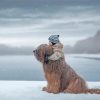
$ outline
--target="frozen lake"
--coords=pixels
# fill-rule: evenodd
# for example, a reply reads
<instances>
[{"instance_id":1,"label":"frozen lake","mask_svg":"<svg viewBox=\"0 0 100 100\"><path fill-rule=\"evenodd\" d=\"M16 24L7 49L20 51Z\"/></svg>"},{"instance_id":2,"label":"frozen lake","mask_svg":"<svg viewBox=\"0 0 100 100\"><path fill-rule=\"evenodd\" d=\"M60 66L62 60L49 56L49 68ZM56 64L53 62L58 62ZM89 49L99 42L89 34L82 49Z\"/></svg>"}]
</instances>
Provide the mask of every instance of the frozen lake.
<instances>
[{"instance_id":1,"label":"frozen lake","mask_svg":"<svg viewBox=\"0 0 100 100\"><path fill-rule=\"evenodd\" d=\"M34 57L35 56L0 56L0 80L31 80L40 81L44 80L44 75L42 67L42 64L37 61ZM77 73L78 73L83 77L84 77L85 80L90 81L100 81L100 60L92 59L82 58L76 57L74 57L78 55L66 55L66 59L67 63L73 67ZM95 56L96 58L96 55Z\"/></svg>"}]
</instances>

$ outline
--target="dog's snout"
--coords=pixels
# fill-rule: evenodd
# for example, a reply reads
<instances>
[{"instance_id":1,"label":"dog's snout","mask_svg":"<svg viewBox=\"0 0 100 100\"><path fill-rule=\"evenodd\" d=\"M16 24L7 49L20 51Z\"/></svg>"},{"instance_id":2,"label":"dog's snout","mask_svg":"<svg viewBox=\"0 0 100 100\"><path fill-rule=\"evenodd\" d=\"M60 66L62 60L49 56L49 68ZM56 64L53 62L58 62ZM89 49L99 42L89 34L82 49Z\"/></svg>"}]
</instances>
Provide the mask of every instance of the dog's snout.
<instances>
[{"instance_id":1,"label":"dog's snout","mask_svg":"<svg viewBox=\"0 0 100 100\"><path fill-rule=\"evenodd\" d=\"M38 50L33 50L33 53L36 53L37 51Z\"/></svg>"},{"instance_id":2,"label":"dog's snout","mask_svg":"<svg viewBox=\"0 0 100 100\"><path fill-rule=\"evenodd\" d=\"M34 54L36 50L33 50L33 52Z\"/></svg>"}]
</instances>

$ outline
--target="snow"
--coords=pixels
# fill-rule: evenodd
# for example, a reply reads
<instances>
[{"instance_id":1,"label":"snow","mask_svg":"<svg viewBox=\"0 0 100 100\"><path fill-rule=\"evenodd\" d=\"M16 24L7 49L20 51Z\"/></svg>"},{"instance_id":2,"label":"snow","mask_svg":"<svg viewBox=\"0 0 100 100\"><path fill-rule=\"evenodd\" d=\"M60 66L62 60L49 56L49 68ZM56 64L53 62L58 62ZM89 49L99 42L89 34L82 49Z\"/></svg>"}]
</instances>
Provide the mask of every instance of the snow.
<instances>
[{"instance_id":1,"label":"snow","mask_svg":"<svg viewBox=\"0 0 100 100\"><path fill-rule=\"evenodd\" d=\"M67 94L62 93L56 94L49 93L42 91L42 87L46 86L47 83L44 81L0 81L0 100L75 100L73 99L82 100L100 100L100 95L94 94L71 94L65 93ZM100 82L87 82L88 86L91 88L100 88Z\"/></svg>"}]
</instances>

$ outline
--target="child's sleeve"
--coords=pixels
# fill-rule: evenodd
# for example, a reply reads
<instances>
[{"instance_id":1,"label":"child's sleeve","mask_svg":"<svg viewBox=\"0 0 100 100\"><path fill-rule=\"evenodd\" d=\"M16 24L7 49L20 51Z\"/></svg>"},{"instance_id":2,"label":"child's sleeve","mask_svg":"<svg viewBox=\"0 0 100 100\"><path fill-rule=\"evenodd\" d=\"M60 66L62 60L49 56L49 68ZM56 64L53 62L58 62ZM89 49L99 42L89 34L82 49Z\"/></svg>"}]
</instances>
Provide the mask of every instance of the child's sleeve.
<instances>
[{"instance_id":1,"label":"child's sleeve","mask_svg":"<svg viewBox=\"0 0 100 100\"><path fill-rule=\"evenodd\" d=\"M50 60L57 60L62 57L62 54L60 52L56 52L47 58Z\"/></svg>"}]
</instances>

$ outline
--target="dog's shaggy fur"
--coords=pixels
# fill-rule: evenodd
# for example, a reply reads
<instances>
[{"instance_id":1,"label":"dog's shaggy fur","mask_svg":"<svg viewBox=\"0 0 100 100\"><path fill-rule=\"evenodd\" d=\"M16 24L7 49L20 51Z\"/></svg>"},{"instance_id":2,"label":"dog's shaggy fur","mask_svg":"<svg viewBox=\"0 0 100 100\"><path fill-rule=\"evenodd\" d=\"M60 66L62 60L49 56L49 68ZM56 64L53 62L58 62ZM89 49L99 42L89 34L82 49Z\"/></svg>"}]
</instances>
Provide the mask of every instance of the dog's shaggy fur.
<instances>
[{"instance_id":1,"label":"dog's shaggy fur","mask_svg":"<svg viewBox=\"0 0 100 100\"><path fill-rule=\"evenodd\" d=\"M45 77L47 81L47 87L44 87L43 90L48 92L51 93L67 92L68 93L96 93L100 94L100 89L88 89L86 83L83 78L78 75L70 66L66 63L65 58L61 58L57 61L51 61L51 60L47 63L49 64L44 63L44 57L45 53L48 53L50 56L53 52L52 47L46 44L43 44L39 46L34 52L34 54L38 61L39 61L43 64L44 74L45 72Z\"/></svg>"}]
</instances>

